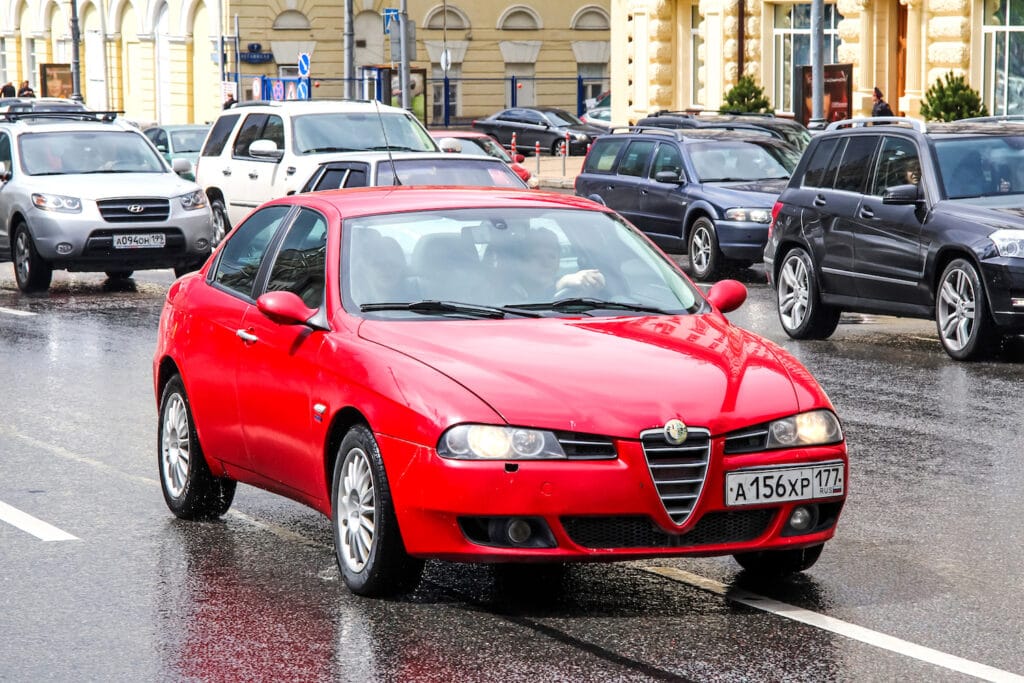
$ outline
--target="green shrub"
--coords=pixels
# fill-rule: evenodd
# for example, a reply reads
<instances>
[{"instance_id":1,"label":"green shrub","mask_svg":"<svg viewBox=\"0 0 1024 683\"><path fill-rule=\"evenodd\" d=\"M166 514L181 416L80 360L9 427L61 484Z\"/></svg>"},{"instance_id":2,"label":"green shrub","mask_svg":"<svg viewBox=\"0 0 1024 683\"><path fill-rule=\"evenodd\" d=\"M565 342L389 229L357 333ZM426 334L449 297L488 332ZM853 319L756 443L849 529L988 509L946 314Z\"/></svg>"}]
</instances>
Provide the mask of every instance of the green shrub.
<instances>
[{"instance_id":1,"label":"green shrub","mask_svg":"<svg viewBox=\"0 0 1024 683\"><path fill-rule=\"evenodd\" d=\"M968 86L963 75L956 75L951 71L945 75L945 83L941 77L927 90L921 104L921 114L927 121L953 121L966 118L988 115L988 111L977 92Z\"/></svg>"},{"instance_id":2,"label":"green shrub","mask_svg":"<svg viewBox=\"0 0 1024 683\"><path fill-rule=\"evenodd\" d=\"M751 76L743 76L738 81L724 96L722 110L724 111L740 113L751 112L763 113L771 110L771 106L762 88L755 83Z\"/></svg>"}]
</instances>

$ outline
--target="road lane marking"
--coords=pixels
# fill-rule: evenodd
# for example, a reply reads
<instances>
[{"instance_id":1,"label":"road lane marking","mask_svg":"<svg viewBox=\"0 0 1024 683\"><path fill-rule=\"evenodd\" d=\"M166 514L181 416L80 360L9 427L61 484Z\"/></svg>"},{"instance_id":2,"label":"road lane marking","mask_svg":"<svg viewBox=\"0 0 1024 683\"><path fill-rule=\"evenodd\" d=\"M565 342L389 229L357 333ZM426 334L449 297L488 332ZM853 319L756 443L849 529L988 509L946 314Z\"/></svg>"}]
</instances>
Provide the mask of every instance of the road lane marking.
<instances>
[{"instance_id":1,"label":"road lane marking","mask_svg":"<svg viewBox=\"0 0 1024 683\"><path fill-rule=\"evenodd\" d=\"M56 541L79 540L74 536L64 531L0 501L0 520L8 523L44 541Z\"/></svg>"},{"instance_id":2,"label":"road lane marking","mask_svg":"<svg viewBox=\"0 0 1024 683\"><path fill-rule=\"evenodd\" d=\"M781 602L701 576L675 568L651 566L641 568L645 571L719 595L729 600L827 631L902 655L984 680L1002 683L1024 683L1023 676L965 659L894 637L832 617Z\"/></svg>"},{"instance_id":3,"label":"road lane marking","mask_svg":"<svg viewBox=\"0 0 1024 683\"><path fill-rule=\"evenodd\" d=\"M33 316L38 315L33 312L14 309L4 307L0 307L0 313L3 313L18 316Z\"/></svg>"}]
</instances>

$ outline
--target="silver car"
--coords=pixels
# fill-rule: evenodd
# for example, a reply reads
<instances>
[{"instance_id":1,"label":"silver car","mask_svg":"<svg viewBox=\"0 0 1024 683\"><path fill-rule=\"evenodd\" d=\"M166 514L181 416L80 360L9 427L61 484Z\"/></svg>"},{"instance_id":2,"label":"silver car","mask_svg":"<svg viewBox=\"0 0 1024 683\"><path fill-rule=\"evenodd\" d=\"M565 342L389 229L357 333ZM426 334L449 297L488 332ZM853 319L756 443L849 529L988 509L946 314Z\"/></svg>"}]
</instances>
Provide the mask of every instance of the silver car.
<instances>
[{"instance_id":1,"label":"silver car","mask_svg":"<svg viewBox=\"0 0 1024 683\"><path fill-rule=\"evenodd\" d=\"M12 260L18 287L25 292L48 290L53 270L105 272L112 278L126 278L139 269L173 268L178 275L196 269L210 255L214 228L208 200L198 185L177 175L192 169L188 161L176 162L173 170L141 132L118 119L98 113L93 116L28 113L0 117L0 260Z\"/></svg>"}]
</instances>

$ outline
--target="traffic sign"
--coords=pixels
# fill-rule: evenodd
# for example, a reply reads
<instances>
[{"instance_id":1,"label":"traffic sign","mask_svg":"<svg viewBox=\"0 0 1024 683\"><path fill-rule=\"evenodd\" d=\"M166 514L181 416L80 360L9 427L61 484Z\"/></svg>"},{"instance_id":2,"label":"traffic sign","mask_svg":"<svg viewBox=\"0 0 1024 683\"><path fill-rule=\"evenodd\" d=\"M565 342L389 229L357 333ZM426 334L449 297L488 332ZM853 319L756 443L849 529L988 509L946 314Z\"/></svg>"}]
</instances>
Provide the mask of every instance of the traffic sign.
<instances>
[{"instance_id":1,"label":"traffic sign","mask_svg":"<svg viewBox=\"0 0 1024 683\"><path fill-rule=\"evenodd\" d=\"M252 95L253 99L258 100L263 99L262 81L262 77L256 77L252 79L251 88Z\"/></svg>"},{"instance_id":2,"label":"traffic sign","mask_svg":"<svg viewBox=\"0 0 1024 683\"><path fill-rule=\"evenodd\" d=\"M304 80L300 80L298 84L297 91L297 98L303 100L310 99L308 81Z\"/></svg>"},{"instance_id":3,"label":"traffic sign","mask_svg":"<svg viewBox=\"0 0 1024 683\"><path fill-rule=\"evenodd\" d=\"M298 59L298 76L304 78L310 76L310 55L307 53L300 53Z\"/></svg>"},{"instance_id":4,"label":"traffic sign","mask_svg":"<svg viewBox=\"0 0 1024 683\"><path fill-rule=\"evenodd\" d=\"M286 99L293 100L297 99L297 86L295 81L289 81L286 86Z\"/></svg>"},{"instance_id":5,"label":"traffic sign","mask_svg":"<svg viewBox=\"0 0 1024 683\"><path fill-rule=\"evenodd\" d=\"M284 83L279 79L274 79L272 87L272 99L275 101L280 101L284 99Z\"/></svg>"},{"instance_id":6,"label":"traffic sign","mask_svg":"<svg viewBox=\"0 0 1024 683\"><path fill-rule=\"evenodd\" d=\"M386 35L390 33L390 23L399 21L399 8L383 8L383 33Z\"/></svg>"}]
</instances>

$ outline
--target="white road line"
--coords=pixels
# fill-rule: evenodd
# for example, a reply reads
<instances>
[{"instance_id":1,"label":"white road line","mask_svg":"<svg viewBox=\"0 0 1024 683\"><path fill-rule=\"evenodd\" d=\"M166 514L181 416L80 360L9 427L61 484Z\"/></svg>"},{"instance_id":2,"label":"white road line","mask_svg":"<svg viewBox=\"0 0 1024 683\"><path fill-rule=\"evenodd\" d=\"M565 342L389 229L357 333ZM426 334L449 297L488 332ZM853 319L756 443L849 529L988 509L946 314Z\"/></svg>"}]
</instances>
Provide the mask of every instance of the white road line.
<instances>
[{"instance_id":1,"label":"white road line","mask_svg":"<svg viewBox=\"0 0 1024 683\"><path fill-rule=\"evenodd\" d=\"M0 501L0 520L8 523L44 541L55 541L78 540L76 537L13 507Z\"/></svg>"},{"instance_id":2,"label":"white road line","mask_svg":"<svg viewBox=\"0 0 1024 683\"><path fill-rule=\"evenodd\" d=\"M14 309L4 307L0 307L0 313L8 314L18 316L33 316L38 315L33 312Z\"/></svg>"},{"instance_id":3,"label":"white road line","mask_svg":"<svg viewBox=\"0 0 1024 683\"><path fill-rule=\"evenodd\" d=\"M1024 676L958 657L808 610L784 603L740 589L688 572L670 567L653 567L642 567L646 571L720 595L732 601L827 631L902 655L984 680L1002 683L1024 683Z\"/></svg>"}]
</instances>

